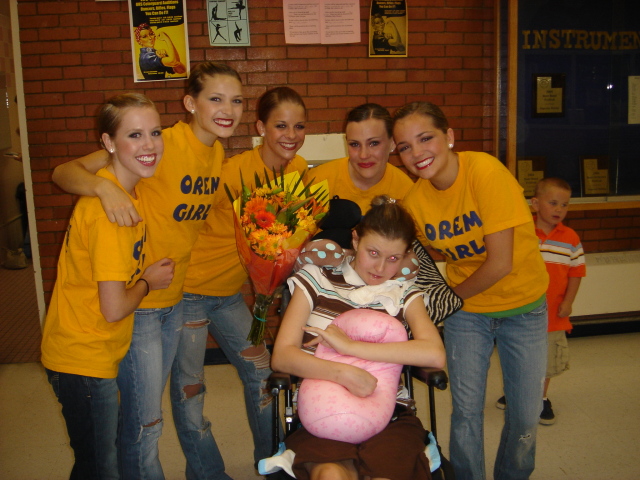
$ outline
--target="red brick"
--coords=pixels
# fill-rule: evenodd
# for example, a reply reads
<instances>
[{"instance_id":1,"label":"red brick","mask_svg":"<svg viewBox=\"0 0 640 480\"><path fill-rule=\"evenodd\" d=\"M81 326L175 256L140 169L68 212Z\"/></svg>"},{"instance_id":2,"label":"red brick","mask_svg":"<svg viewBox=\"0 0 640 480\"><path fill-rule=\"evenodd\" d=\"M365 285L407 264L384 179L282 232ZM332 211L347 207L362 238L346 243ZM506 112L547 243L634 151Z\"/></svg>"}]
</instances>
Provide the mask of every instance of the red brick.
<instances>
[{"instance_id":1,"label":"red brick","mask_svg":"<svg viewBox=\"0 0 640 480\"><path fill-rule=\"evenodd\" d=\"M447 45L445 48L446 56L474 57L482 56L482 47L473 45Z\"/></svg>"},{"instance_id":2,"label":"red brick","mask_svg":"<svg viewBox=\"0 0 640 480\"><path fill-rule=\"evenodd\" d=\"M65 27L77 27L96 26L101 25L101 16L97 13L84 13L86 14L63 15L60 18L60 26Z\"/></svg>"},{"instance_id":3,"label":"red brick","mask_svg":"<svg viewBox=\"0 0 640 480\"><path fill-rule=\"evenodd\" d=\"M315 70L336 71L341 70L351 69L359 70L359 68L352 68L350 62L354 59L336 58L328 58L324 59L315 59L312 61L308 61L308 67L307 67L310 71Z\"/></svg>"},{"instance_id":4,"label":"red brick","mask_svg":"<svg viewBox=\"0 0 640 480\"><path fill-rule=\"evenodd\" d=\"M359 96L355 95L348 95L343 97L338 96L329 98L329 108L341 108L350 109L360 105L366 103L366 97Z\"/></svg>"},{"instance_id":5,"label":"red brick","mask_svg":"<svg viewBox=\"0 0 640 480\"><path fill-rule=\"evenodd\" d=\"M453 94L446 97L446 105L477 105L481 103L481 99L480 95L476 94Z\"/></svg>"},{"instance_id":6,"label":"red brick","mask_svg":"<svg viewBox=\"0 0 640 480\"><path fill-rule=\"evenodd\" d=\"M124 78L88 78L84 80L84 84L81 90L90 91L98 91L123 90L124 86Z\"/></svg>"},{"instance_id":7,"label":"red brick","mask_svg":"<svg viewBox=\"0 0 640 480\"><path fill-rule=\"evenodd\" d=\"M42 55L60 53L61 45L57 42L47 42L43 45L40 44L43 42L23 42L20 47L22 56L23 59L31 55Z\"/></svg>"},{"instance_id":8,"label":"red brick","mask_svg":"<svg viewBox=\"0 0 640 480\"><path fill-rule=\"evenodd\" d=\"M50 14L63 16L67 14L71 14L78 13L78 2L40 2L36 2L37 6L37 13L40 15L45 15Z\"/></svg>"},{"instance_id":9,"label":"red brick","mask_svg":"<svg viewBox=\"0 0 640 480\"><path fill-rule=\"evenodd\" d=\"M43 108L45 118L58 118L62 117L66 118L71 117L78 117L84 115L84 107L79 105L74 106L64 105L63 106L53 107L47 107ZM81 126L86 128L86 121Z\"/></svg>"},{"instance_id":10,"label":"red brick","mask_svg":"<svg viewBox=\"0 0 640 480\"><path fill-rule=\"evenodd\" d=\"M81 63L82 56L78 54L66 53L59 54L43 56L41 59L42 66L64 67L65 66L80 65Z\"/></svg>"},{"instance_id":11,"label":"red brick","mask_svg":"<svg viewBox=\"0 0 640 480\"><path fill-rule=\"evenodd\" d=\"M387 70L379 71L375 70L369 72L368 79L369 81L390 83L399 82L405 82L407 79L407 72L403 70Z\"/></svg>"},{"instance_id":12,"label":"red brick","mask_svg":"<svg viewBox=\"0 0 640 480\"><path fill-rule=\"evenodd\" d=\"M306 59L297 59L295 60L268 60L266 70L271 72L290 71L296 72L297 71L304 71L308 69L308 63Z\"/></svg>"},{"instance_id":13,"label":"red brick","mask_svg":"<svg viewBox=\"0 0 640 480\"><path fill-rule=\"evenodd\" d=\"M308 94L310 96L316 96L339 95L346 95L346 85L309 85Z\"/></svg>"},{"instance_id":14,"label":"red brick","mask_svg":"<svg viewBox=\"0 0 640 480\"><path fill-rule=\"evenodd\" d=\"M287 74L287 83L292 84L326 83L329 77L327 72L311 71L301 71L299 72L292 72Z\"/></svg>"},{"instance_id":15,"label":"red brick","mask_svg":"<svg viewBox=\"0 0 640 480\"><path fill-rule=\"evenodd\" d=\"M52 132L47 135L47 142L51 144L60 143L65 144L74 143L85 142L87 135L85 131L72 131L68 131L56 132Z\"/></svg>"},{"instance_id":16,"label":"red brick","mask_svg":"<svg viewBox=\"0 0 640 480\"><path fill-rule=\"evenodd\" d=\"M26 71L23 77L25 81L46 80L53 78L61 78L63 69L59 67L52 67L50 68L46 68L30 69Z\"/></svg>"},{"instance_id":17,"label":"red brick","mask_svg":"<svg viewBox=\"0 0 640 480\"><path fill-rule=\"evenodd\" d=\"M275 72L273 73L267 72L263 73L251 73L247 75L248 82L252 84L277 85L281 85L286 84L287 78L287 74L284 72Z\"/></svg>"},{"instance_id":18,"label":"red brick","mask_svg":"<svg viewBox=\"0 0 640 480\"><path fill-rule=\"evenodd\" d=\"M60 16L56 14L56 15L25 16L20 18L20 29L35 29L37 30L46 28L57 27L60 25Z\"/></svg>"},{"instance_id":19,"label":"red brick","mask_svg":"<svg viewBox=\"0 0 640 480\"><path fill-rule=\"evenodd\" d=\"M354 82L363 83L367 81L367 72L363 71L345 70L346 71L330 72L328 77L330 83L344 83L349 84ZM320 83L319 81L315 81L312 83ZM376 79L376 81L382 82Z\"/></svg>"},{"instance_id":20,"label":"red brick","mask_svg":"<svg viewBox=\"0 0 640 480\"><path fill-rule=\"evenodd\" d=\"M483 22L468 20L448 20L446 23L446 30L449 32L483 32Z\"/></svg>"},{"instance_id":21,"label":"red brick","mask_svg":"<svg viewBox=\"0 0 640 480\"><path fill-rule=\"evenodd\" d=\"M349 44L351 45L330 46L328 52L328 56L332 57L347 58L363 58L367 57L368 53L368 47L365 45L357 45Z\"/></svg>"},{"instance_id":22,"label":"red brick","mask_svg":"<svg viewBox=\"0 0 640 480\"><path fill-rule=\"evenodd\" d=\"M460 33L448 33L427 33L426 38L426 42L430 44L449 45L458 45L463 43L463 35Z\"/></svg>"},{"instance_id":23,"label":"red brick","mask_svg":"<svg viewBox=\"0 0 640 480\"><path fill-rule=\"evenodd\" d=\"M585 230L583 237L585 240L601 240L614 238L615 230L611 229L598 229L596 230Z\"/></svg>"},{"instance_id":24,"label":"red brick","mask_svg":"<svg viewBox=\"0 0 640 480\"><path fill-rule=\"evenodd\" d=\"M413 45L409 47L412 56L414 55L419 57L423 57L428 60L429 58L436 57L440 57L445 56L445 46L441 45ZM458 56L456 55L450 55L453 56Z\"/></svg>"},{"instance_id":25,"label":"red brick","mask_svg":"<svg viewBox=\"0 0 640 480\"><path fill-rule=\"evenodd\" d=\"M72 39L76 39L80 38L79 28L73 27L66 27L64 28L49 28L43 29L39 31L39 40L44 42L53 41L65 40Z\"/></svg>"},{"instance_id":26,"label":"red brick","mask_svg":"<svg viewBox=\"0 0 640 480\"><path fill-rule=\"evenodd\" d=\"M423 33L424 32L445 32L445 21L440 19L438 20L418 20L413 18L412 16L409 23L410 33L417 32ZM412 45L411 41L408 45Z\"/></svg>"},{"instance_id":27,"label":"red brick","mask_svg":"<svg viewBox=\"0 0 640 480\"><path fill-rule=\"evenodd\" d=\"M629 209L621 209L617 210L617 215L620 216L629 216L636 217L640 216L640 208L631 208Z\"/></svg>"},{"instance_id":28,"label":"red brick","mask_svg":"<svg viewBox=\"0 0 640 480\"><path fill-rule=\"evenodd\" d=\"M443 19L447 20L452 19L463 19L465 14L464 9L452 8L427 8L427 13L426 18L431 19Z\"/></svg>"},{"instance_id":29,"label":"red brick","mask_svg":"<svg viewBox=\"0 0 640 480\"><path fill-rule=\"evenodd\" d=\"M621 239L640 238L640 228L618 228L615 232L615 239Z\"/></svg>"},{"instance_id":30,"label":"red brick","mask_svg":"<svg viewBox=\"0 0 640 480\"><path fill-rule=\"evenodd\" d=\"M462 68L463 63L463 59L459 57L451 57L453 58L445 57L437 57L431 58L425 60L427 68L432 69L456 69L458 70Z\"/></svg>"},{"instance_id":31,"label":"red brick","mask_svg":"<svg viewBox=\"0 0 640 480\"><path fill-rule=\"evenodd\" d=\"M348 58L346 66L349 71L382 70L387 68L387 62L385 58Z\"/></svg>"},{"instance_id":32,"label":"red brick","mask_svg":"<svg viewBox=\"0 0 640 480\"><path fill-rule=\"evenodd\" d=\"M81 79L71 80L68 79L64 80L58 80L44 81L42 82L43 88L43 92L47 93L51 93L70 92L81 90L83 87L83 82Z\"/></svg>"},{"instance_id":33,"label":"red brick","mask_svg":"<svg viewBox=\"0 0 640 480\"><path fill-rule=\"evenodd\" d=\"M425 82L437 82L444 81L444 72L440 70L419 70L415 71L408 71L406 81L419 82L417 81Z\"/></svg>"},{"instance_id":34,"label":"red brick","mask_svg":"<svg viewBox=\"0 0 640 480\"><path fill-rule=\"evenodd\" d=\"M446 81L451 82L480 82L482 79L482 70L447 70L445 73L445 77Z\"/></svg>"},{"instance_id":35,"label":"red brick","mask_svg":"<svg viewBox=\"0 0 640 480\"><path fill-rule=\"evenodd\" d=\"M449 82L427 82L429 83L424 83L425 93L434 94L453 94L461 92L461 84L457 83Z\"/></svg>"},{"instance_id":36,"label":"red brick","mask_svg":"<svg viewBox=\"0 0 640 480\"><path fill-rule=\"evenodd\" d=\"M613 239L609 240L600 240L598 245L599 251L605 252L610 251L621 251L630 250L632 244L631 239Z\"/></svg>"},{"instance_id":37,"label":"red brick","mask_svg":"<svg viewBox=\"0 0 640 480\"><path fill-rule=\"evenodd\" d=\"M308 117L310 121L327 120L332 120L338 118L344 118L345 114L344 109L326 109L324 110L320 110L308 112Z\"/></svg>"},{"instance_id":38,"label":"red brick","mask_svg":"<svg viewBox=\"0 0 640 480\"><path fill-rule=\"evenodd\" d=\"M295 57L291 55L287 55L287 49L283 47L267 47L269 48L251 49L247 52L247 59L274 59L297 58L308 58L302 55Z\"/></svg>"},{"instance_id":39,"label":"red brick","mask_svg":"<svg viewBox=\"0 0 640 480\"><path fill-rule=\"evenodd\" d=\"M327 47L319 45L317 46L303 46L297 45L293 46L289 45L286 48L286 56L280 58L302 58L306 59L325 58L327 57Z\"/></svg>"},{"instance_id":40,"label":"red brick","mask_svg":"<svg viewBox=\"0 0 640 480\"><path fill-rule=\"evenodd\" d=\"M399 85L387 85L386 92L388 94L396 94L400 92L406 95L419 94L423 94L426 88L426 84L422 82L404 82Z\"/></svg>"},{"instance_id":41,"label":"red brick","mask_svg":"<svg viewBox=\"0 0 640 480\"><path fill-rule=\"evenodd\" d=\"M628 217L606 217L601 219L601 224L602 228L630 227L631 219Z\"/></svg>"},{"instance_id":42,"label":"red brick","mask_svg":"<svg viewBox=\"0 0 640 480\"><path fill-rule=\"evenodd\" d=\"M391 70L405 70L420 69L425 68L426 61L422 58L387 58L386 63L387 68Z\"/></svg>"}]
</instances>

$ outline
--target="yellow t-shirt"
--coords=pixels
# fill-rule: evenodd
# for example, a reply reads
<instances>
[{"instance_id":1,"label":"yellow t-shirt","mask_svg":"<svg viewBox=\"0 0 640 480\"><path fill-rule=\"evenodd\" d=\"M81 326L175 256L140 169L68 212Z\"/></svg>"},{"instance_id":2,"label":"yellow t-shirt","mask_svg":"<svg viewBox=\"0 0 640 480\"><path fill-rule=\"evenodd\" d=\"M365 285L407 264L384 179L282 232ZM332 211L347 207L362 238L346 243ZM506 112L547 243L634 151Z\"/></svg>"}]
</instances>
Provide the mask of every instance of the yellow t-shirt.
<instances>
[{"instance_id":1,"label":"yellow t-shirt","mask_svg":"<svg viewBox=\"0 0 640 480\"><path fill-rule=\"evenodd\" d=\"M323 180L328 180L331 199L335 196L353 201L359 205L363 215L370 209L371 202L377 195L387 195L396 199L403 199L408 192L413 186L413 181L400 169L388 163L383 177L380 182L367 190L362 190L355 185L351 179L348 169L348 157L325 163L311 169L308 175L310 179L315 179L314 184Z\"/></svg>"},{"instance_id":2,"label":"yellow t-shirt","mask_svg":"<svg viewBox=\"0 0 640 480\"><path fill-rule=\"evenodd\" d=\"M184 280L189 262L192 248L205 221L211 213L211 208L215 192L220 188L220 177L224 153L223 147L217 140L211 148L200 142L186 123L181 122L163 131L165 149L163 157L154 176L140 181L139 190L145 200L143 206L143 217L147 223L149 235L152 240L148 247L148 260L150 264L166 257L173 259L176 263L174 277L169 288L152 291L141 303L140 308L161 308L173 306L181 300Z\"/></svg>"},{"instance_id":3,"label":"yellow t-shirt","mask_svg":"<svg viewBox=\"0 0 640 480\"><path fill-rule=\"evenodd\" d=\"M214 199L214 205L192 250L191 261L184 284L184 291L189 293L213 296L229 296L237 293L248 276L241 263L236 245L232 205L222 184ZM252 149L225 160L222 171L221 183L227 185L232 192L240 192L241 188L240 171L246 186L254 186L254 172L263 180L265 167L259 153L259 147ZM297 155L287 166L285 173L297 170L301 175L307 168L306 160ZM268 170L270 179L273 179L273 170Z\"/></svg>"},{"instance_id":4,"label":"yellow t-shirt","mask_svg":"<svg viewBox=\"0 0 640 480\"><path fill-rule=\"evenodd\" d=\"M446 269L449 283L455 287L466 279L482 265L487 257L483 236L514 227L514 250L513 267L511 273L483 292L465 300L463 310L476 313L486 313L504 311L520 307L536 301L547 291L548 277L544 263L540 254L532 216L523 194L523 189L500 161L484 152L459 152L459 172L453 185L445 190L438 190L427 180L419 179L405 198L404 203L416 220L420 240L430 245L446 257Z\"/></svg>"},{"instance_id":5,"label":"yellow t-shirt","mask_svg":"<svg viewBox=\"0 0 640 480\"><path fill-rule=\"evenodd\" d=\"M108 323L101 314L98 292L98 281L125 281L128 287L132 286L149 263L145 258L146 248L146 230L144 221L133 227L121 227L109 221L97 197L81 197L76 205L69 224L58 263L57 278L43 330L42 351L42 363L48 369L60 372L100 378L116 378L118 365L128 350L133 330L133 314L117 322ZM118 184L116 177L103 168L97 174ZM140 205L140 201L130 197L137 209Z\"/></svg>"}]
</instances>

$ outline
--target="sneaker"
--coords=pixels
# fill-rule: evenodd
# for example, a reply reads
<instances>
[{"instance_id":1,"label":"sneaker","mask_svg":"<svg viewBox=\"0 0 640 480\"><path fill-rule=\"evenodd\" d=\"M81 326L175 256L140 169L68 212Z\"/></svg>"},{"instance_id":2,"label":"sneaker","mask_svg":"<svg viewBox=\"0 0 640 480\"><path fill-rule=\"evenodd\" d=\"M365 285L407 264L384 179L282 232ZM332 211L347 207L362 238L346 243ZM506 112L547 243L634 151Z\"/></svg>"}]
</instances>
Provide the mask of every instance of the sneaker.
<instances>
[{"instance_id":1,"label":"sneaker","mask_svg":"<svg viewBox=\"0 0 640 480\"><path fill-rule=\"evenodd\" d=\"M505 396L501 396L496 402L495 406L499 409L504 410L506 407L506 403Z\"/></svg>"},{"instance_id":2,"label":"sneaker","mask_svg":"<svg viewBox=\"0 0 640 480\"><path fill-rule=\"evenodd\" d=\"M539 423L543 425L550 425L554 424L556 420L555 417L550 400L546 399L547 400L543 400L543 409L540 415Z\"/></svg>"}]
</instances>

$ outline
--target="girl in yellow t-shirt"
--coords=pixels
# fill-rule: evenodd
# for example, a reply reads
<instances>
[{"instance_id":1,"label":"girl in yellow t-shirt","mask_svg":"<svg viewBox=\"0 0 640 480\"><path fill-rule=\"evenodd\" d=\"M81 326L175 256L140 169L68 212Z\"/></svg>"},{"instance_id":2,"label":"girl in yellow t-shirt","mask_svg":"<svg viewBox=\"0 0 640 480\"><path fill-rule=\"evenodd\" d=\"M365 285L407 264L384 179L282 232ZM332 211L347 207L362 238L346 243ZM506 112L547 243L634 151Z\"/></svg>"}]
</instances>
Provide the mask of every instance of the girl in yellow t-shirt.
<instances>
[{"instance_id":1,"label":"girl in yellow t-shirt","mask_svg":"<svg viewBox=\"0 0 640 480\"><path fill-rule=\"evenodd\" d=\"M445 320L444 333L453 403L451 426L450 452L457 478L484 478L483 411L489 361L495 344L500 357L508 411L494 470L494 478L528 478L534 469L536 429L542 407L542 387L546 369L547 317L545 294L549 280L539 249L531 213L518 182L498 159L481 152L453 152L455 135L441 109L428 102L414 102L400 108L394 115L394 137L400 157L407 169L419 178L403 202L416 220L420 239L444 255L447 263L447 277L453 289L464 301L464 308Z\"/></svg>"},{"instance_id":2,"label":"girl in yellow t-shirt","mask_svg":"<svg viewBox=\"0 0 640 480\"><path fill-rule=\"evenodd\" d=\"M239 290L248 277L237 252L232 205L224 191L220 189L211 211L194 247L184 286L184 313L186 321L180 348L179 365L183 377L204 379L203 366L208 331L212 335L230 362L235 366L244 385L246 410L254 441L254 458L256 462L272 454L272 411L267 407L272 397L264 386L270 374L270 354L265 345L254 346L247 339L253 318ZM278 87L266 91L260 98L257 105L257 131L263 138L263 144L226 160L222 170L222 181L233 192L241 192L241 173L245 182L253 184L254 174L264 179L265 169L271 179L283 169L285 173L297 171L302 175L307 168L306 161L297 154L305 139L306 111L304 101L297 92L287 87ZM192 442L192 453L198 455L207 472L215 472L216 459L207 453L217 447L211 434L208 421L203 420L208 432ZM204 385L198 382L187 395L191 415L202 417Z\"/></svg>"},{"instance_id":3,"label":"girl in yellow t-shirt","mask_svg":"<svg viewBox=\"0 0 640 480\"><path fill-rule=\"evenodd\" d=\"M349 156L328 162L313 168L309 174L317 182L328 180L330 197L336 196L356 202L364 215L369 209L371 202L376 196L385 195L395 199L402 199L413 185L412 181L403 171L389 163L389 156L396 146L392 136L392 119L387 109L377 104L369 103L354 108L347 115L345 133Z\"/></svg>"},{"instance_id":4,"label":"girl in yellow t-shirt","mask_svg":"<svg viewBox=\"0 0 640 480\"><path fill-rule=\"evenodd\" d=\"M183 107L191 114L187 123L181 121L163 131L165 150L164 159L153 178L143 180L139 186L145 201L140 214L126 195L122 195L113 183L93 175L107 160L100 151L59 166L54 172L53 180L67 191L90 196L98 196L110 220L122 225L134 225L144 218L150 236L146 257L148 262L167 257L176 262L173 283L166 290L150 292L135 313L133 337L129 350L120 365L118 375L121 403L121 424L119 442L122 477L126 479L159 478L163 476L159 455L158 441L162 433L162 394L168 378L171 373L172 409L177 430L187 461L188 476L203 478L190 447L192 429L204 430L206 425L195 425L188 419L190 403L183 400L194 380L177 374L178 352L184 320L182 308L182 290L192 248L205 221L211 213L213 200L220 184L224 151L219 139L231 136L241 119L243 108L242 86L239 74L227 65L215 62L203 62L193 67L186 83L186 94L183 99ZM221 470L216 478L227 478Z\"/></svg>"},{"instance_id":5,"label":"girl in yellow t-shirt","mask_svg":"<svg viewBox=\"0 0 640 480\"><path fill-rule=\"evenodd\" d=\"M43 330L42 359L50 382L61 405L75 459L72 478L118 478L116 439L119 407L116 380L118 365L128 350L132 335L134 311L149 291L167 288L173 279L174 262L165 258L150 265L145 259L147 234L144 221L133 227L120 228L109 221L97 198L81 197L72 215L58 263L57 279ZM136 186L139 180L153 175L164 151L159 115L152 101L140 94L132 93L113 97L102 106L98 116L99 132L102 144L109 153L109 163L96 174L114 183L138 207L142 201Z\"/></svg>"}]
</instances>

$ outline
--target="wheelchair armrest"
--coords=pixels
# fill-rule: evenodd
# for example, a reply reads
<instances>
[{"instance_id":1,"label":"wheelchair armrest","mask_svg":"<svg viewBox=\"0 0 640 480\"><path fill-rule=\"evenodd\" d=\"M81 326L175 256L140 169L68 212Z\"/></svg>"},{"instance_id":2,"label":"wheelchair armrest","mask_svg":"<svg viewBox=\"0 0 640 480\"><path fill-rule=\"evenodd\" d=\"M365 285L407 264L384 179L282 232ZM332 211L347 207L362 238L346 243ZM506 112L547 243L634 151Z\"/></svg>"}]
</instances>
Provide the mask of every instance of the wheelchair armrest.
<instances>
[{"instance_id":1,"label":"wheelchair armrest","mask_svg":"<svg viewBox=\"0 0 640 480\"><path fill-rule=\"evenodd\" d=\"M448 383L448 376L444 370L427 367L412 367L411 372L413 377L427 384L440 390L446 390Z\"/></svg>"},{"instance_id":2,"label":"wheelchair armrest","mask_svg":"<svg viewBox=\"0 0 640 480\"><path fill-rule=\"evenodd\" d=\"M269 385L271 389L275 388L279 390L290 390L292 385L292 377L290 374L278 372L272 372L269 378Z\"/></svg>"}]
</instances>

